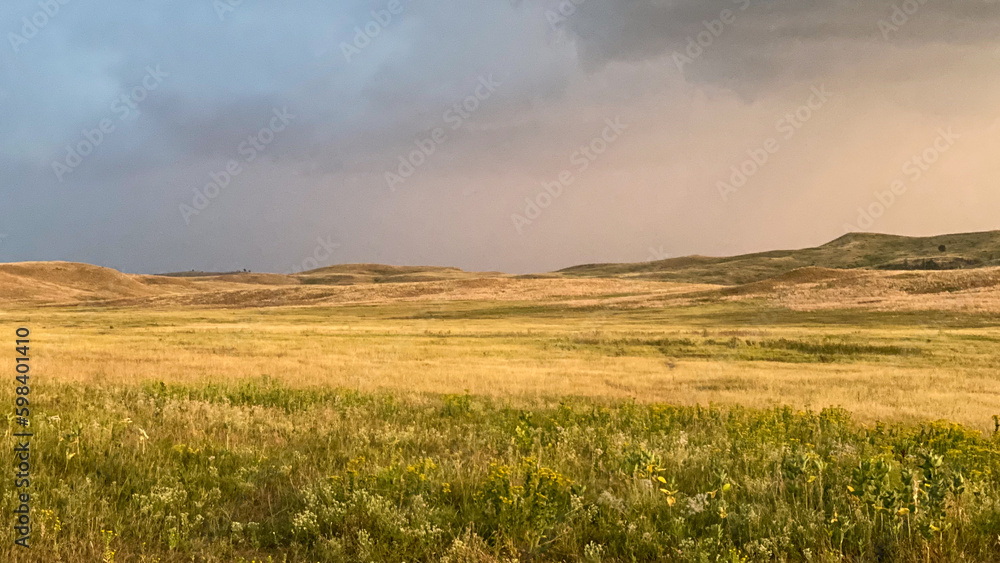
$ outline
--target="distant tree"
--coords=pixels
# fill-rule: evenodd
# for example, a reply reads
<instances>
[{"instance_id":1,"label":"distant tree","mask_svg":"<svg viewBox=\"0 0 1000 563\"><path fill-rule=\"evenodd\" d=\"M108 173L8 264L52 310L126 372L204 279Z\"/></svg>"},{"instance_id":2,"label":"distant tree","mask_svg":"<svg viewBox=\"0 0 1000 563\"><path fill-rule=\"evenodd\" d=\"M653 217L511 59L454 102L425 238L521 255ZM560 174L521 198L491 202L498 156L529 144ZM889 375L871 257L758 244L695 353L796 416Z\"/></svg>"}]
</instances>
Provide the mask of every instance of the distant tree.
<instances>
[{"instance_id":1,"label":"distant tree","mask_svg":"<svg viewBox=\"0 0 1000 563\"><path fill-rule=\"evenodd\" d=\"M940 245L938 248L939 251L943 253L944 252L946 252L947 248L945 245Z\"/></svg>"}]
</instances>

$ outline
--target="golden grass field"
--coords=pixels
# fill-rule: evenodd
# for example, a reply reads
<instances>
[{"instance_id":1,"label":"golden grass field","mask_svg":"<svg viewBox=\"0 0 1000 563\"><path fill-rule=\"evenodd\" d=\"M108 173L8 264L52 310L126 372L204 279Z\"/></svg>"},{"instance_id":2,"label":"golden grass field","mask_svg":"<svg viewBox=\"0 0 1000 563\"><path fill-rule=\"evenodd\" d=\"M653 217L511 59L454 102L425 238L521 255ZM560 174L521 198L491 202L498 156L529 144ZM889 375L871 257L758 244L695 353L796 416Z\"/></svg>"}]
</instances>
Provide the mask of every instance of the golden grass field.
<instances>
[{"instance_id":1,"label":"golden grass field","mask_svg":"<svg viewBox=\"0 0 1000 563\"><path fill-rule=\"evenodd\" d=\"M1000 413L1000 269L906 272L805 268L741 285L666 282L632 277L588 278L465 273L458 270L349 266L293 276L250 274L174 277L129 275L91 266L62 263L0 264L0 321L12 343L2 363L12 367L14 328L30 327L34 510L33 550L14 548L11 526L0 528L0 560L24 562L304 562L723 561L733 563L776 561L996 561L1000 549L1000 443L994 416ZM0 510L9 515L18 504L4 475ZM11 414L0 422L9 442L17 428ZM13 405L15 396L11 384L0 389L0 402Z\"/></svg>"},{"instance_id":2,"label":"golden grass field","mask_svg":"<svg viewBox=\"0 0 1000 563\"><path fill-rule=\"evenodd\" d=\"M412 392L487 394L528 400L566 395L683 404L791 405L797 408L840 406L866 420L946 419L985 429L1000 410L1000 379L995 372L1000 355L1000 269L906 273L804 269L767 281L732 287L618 279L518 278L469 274L423 282L311 286L291 277L250 275L187 279L132 276L83 265L38 264L0 268L0 275L45 277L46 284L14 300L0 312L2 325L27 324L37 336L37 367L43 381L118 384L152 381L186 383L221 382L268 375L295 387L335 387ZM806 343L911 347L914 354L818 353L785 359L753 345L783 340ZM692 340L686 347L656 344L662 340ZM6 281L30 289L23 277Z\"/></svg>"}]
</instances>

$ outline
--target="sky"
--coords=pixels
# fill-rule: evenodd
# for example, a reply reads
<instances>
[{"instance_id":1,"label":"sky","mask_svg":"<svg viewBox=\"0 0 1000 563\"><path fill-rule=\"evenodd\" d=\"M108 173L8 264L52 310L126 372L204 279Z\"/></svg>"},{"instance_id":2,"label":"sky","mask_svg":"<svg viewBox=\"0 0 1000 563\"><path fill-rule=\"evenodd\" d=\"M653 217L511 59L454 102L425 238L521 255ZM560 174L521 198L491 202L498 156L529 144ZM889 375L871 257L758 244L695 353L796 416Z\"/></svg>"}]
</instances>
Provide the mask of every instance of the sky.
<instances>
[{"instance_id":1,"label":"sky","mask_svg":"<svg viewBox=\"0 0 1000 563\"><path fill-rule=\"evenodd\" d=\"M282 3L253 0L181 0L164 4L126 0L5 0L0 9L0 262L60 260L97 264L139 274L192 270L293 272L341 263L453 266L475 271L544 272L584 263L645 261L692 254L723 255L820 245L851 231L922 235L1000 229L1000 0L473 0L431 2L416 0L304 0Z\"/></svg>"}]
</instances>

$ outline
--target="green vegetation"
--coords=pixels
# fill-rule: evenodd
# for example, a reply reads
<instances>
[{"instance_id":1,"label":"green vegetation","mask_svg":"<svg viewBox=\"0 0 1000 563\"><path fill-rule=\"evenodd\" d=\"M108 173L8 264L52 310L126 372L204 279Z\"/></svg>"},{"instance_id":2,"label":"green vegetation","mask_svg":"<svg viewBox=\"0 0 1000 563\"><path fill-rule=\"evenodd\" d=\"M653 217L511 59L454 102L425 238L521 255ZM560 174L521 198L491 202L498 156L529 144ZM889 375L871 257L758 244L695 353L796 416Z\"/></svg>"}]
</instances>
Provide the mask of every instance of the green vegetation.
<instances>
[{"instance_id":1,"label":"green vegetation","mask_svg":"<svg viewBox=\"0 0 1000 563\"><path fill-rule=\"evenodd\" d=\"M823 362L841 362L864 359L868 361L874 361L883 356L917 356L923 353L922 348L893 345L877 345L852 343L842 339L827 339L815 342L788 339L766 340L734 336L722 339L708 338L634 338L578 337L555 342L550 345L559 350L591 350L599 354L609 356L641 356L653 352L675 359L690 359L695 358L734 361L768 361L794 363Z\"/></svg>"},{"instance_id":2,"label":"green vegetation","mask_svg":"<svg viewBox=\"0 0 1000 563\"><path fill-rule=\"evenodd\" d=\"M34 432L36 526L31 553L17 552L17 561L229 562L270 561L607 561L747 562L792 561L996 561L1000 556L1000 440L948 423L858 425L845 411L797 412L789 408L768 409L681 407L574 399L524 404L467 395L396 395L325 389L291 389L267 378L213 385L151 384L110 388L39 385ZM0 559L14 562L12 530L4 526ZM0 509L10 515L14 502L7 488ZM9 440L12 427L8 419L1 423Z\"/></svg>"},{"instance_id":3,"label":"green vegetation","mask_svg":"<svg viewBox=\"0 0 1000 563\"><path fill-rule=\"evenodd\" d=\"M957 269L1000 265L1000 231L924 237L910 237L869 233L850 233L820 247L797 250L772 251L732 257L714 258L695 256L632 264L594 264L573 267L559 271L562 275L577 277L613 277L622 276L665 281L735 285L757 282L784 274L800 268L813 267L840 269L932 270Z\"/></svg>"},{"instance_id":4,"label":"green vegetation","mask_svg":"<svg viewBox=\"0 0 1000 563\"><path fill-rule=\"evenodd\" d=\"M957 309L938 289L996 286L977 272L892 274L892 293L869 296L866 289L843 300L848 305L905 295L914 308L839 307L838 292L855 273L805 270L784 277L807 281L808 289L777 290L780 300L728 287L712 292L690 285L672 302L672 292L621 280L521 280L523 293L506 281L469 281L447 299L427 299L445 285L361 285L352 301L295 306L213 308L200 303L252 303L278 291L232 281L233 300L209 293L207 301L154 297L148 306L27 307L0 311L3 325L32 328L32 551L15 550L13 526L0 527L0 560L28 563L432 562L820 562L991 562L1000 560L1000 461L998 351L1000 320L987 292L963 297L972 307ZM826 309L794 309L796 295L823 292ZM16 509L9 475L0 480L0 513ZM129 280L82 268L96 288ZM311 303L316 287L292 287L304 297L273 303ZM6 416L0 425L9 445L18 421ZM13 405L12 388L0 386L0 403Z\"/></svg>"},{"instance_id":5,"label":"green vegetation","mask_svg":"<svg viewBox=\"0 0 1000 563\"><path fill-rule=\"evenodd\" d=\"M308 285L386 284L416 282L475 279L483 275L463 271L457 268L422 266L393 266L377 264L348 264L325 267L301 273L295 277L302 283Z\"/></svg>"}]
</instances>

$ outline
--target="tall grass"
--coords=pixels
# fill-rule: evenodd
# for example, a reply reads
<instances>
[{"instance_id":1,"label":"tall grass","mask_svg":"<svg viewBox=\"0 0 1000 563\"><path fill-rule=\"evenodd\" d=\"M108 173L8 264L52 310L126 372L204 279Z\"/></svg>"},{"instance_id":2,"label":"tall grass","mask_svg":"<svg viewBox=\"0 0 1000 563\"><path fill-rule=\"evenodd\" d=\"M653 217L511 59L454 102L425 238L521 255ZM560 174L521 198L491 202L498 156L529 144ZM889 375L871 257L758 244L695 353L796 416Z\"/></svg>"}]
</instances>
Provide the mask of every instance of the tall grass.
<instances>
[{"instance_id":1,"label":"tall grass","mask_svg":"<svg viewBox=\"0 0 1000 563\"><path fill-rule=\"evenodd\" d=\"M468 394L432 395L289 388L272 379L254 379L228 384L199 385L153 384L115 387L39 385L34 428L34 548L14 552L11 527L0 527L0 560L33 562L272 561L670 561L687 562L790 561L995 561L1000 559L1000 439L947 423L859 425L844 411L801 412L786 408L769 409L681 407L572 400L528 406ZM5 478L0 513L11 514L13 499ZM13 426L5 419L0 424L9 441Z\"/></svg>"}]
</instances>

